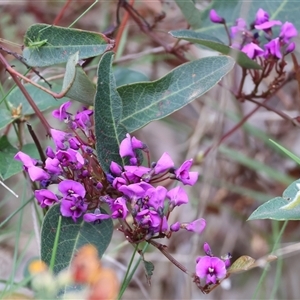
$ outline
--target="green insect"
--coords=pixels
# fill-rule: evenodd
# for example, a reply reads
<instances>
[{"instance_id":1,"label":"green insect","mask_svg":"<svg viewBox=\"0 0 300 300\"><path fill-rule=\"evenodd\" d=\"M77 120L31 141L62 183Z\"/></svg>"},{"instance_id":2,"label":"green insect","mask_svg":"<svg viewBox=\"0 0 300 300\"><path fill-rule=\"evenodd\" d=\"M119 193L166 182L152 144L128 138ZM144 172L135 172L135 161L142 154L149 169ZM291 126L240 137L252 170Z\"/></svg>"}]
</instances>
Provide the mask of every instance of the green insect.
<instances>
[{"instance_id":1,"label":"green insect","mask_svg":"<svg viewBox=\"0 0 300 300\"><path fill-rule=\"evenodd\" d=\"M48 39L45 39L41 40L40 35L41 37L41 32L47 29L53 25L49 25L39 31L37 37L35 41L34 41L30 38L27 35L26 37L27 47L32 49L35 50L39 51L39 47L40 48L47 44L51 45L48 41Z\"/></svg>"}]
</instances>

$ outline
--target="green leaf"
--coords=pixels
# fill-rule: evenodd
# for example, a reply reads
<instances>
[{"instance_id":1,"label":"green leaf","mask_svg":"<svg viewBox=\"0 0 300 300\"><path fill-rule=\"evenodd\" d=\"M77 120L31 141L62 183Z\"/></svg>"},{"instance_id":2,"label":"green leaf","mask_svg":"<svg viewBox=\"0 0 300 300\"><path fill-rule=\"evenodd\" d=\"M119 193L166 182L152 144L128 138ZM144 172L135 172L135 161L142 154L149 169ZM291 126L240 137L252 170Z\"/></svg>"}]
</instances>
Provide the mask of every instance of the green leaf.
<instances>
[{"instance_id":1,"label":"green leaf","mask_svg":"<svg viewBox=\"0 0 300 300\"><path fill-rule=\"evenodd\" d=\"M62 217L61 229L53 271L56 274L63 269L68 267L71 261L79 248L86 244L93 244L98 250L100 257L103 255L111 240L113 229L112 219L102 220L100 224L96 224L84 222L82 217L78 219L76 223L70 218ZM41 234L41 259L49 265L51 258L52 250L56 234L56 230L60 213L60 205L54 205L49 210L45 216L42 227ZM106 213L103 209L101 213Z\"/></svg>"},{"instance_id":2,"label":"green leaf","mask_svg":"<svg viewBox=\"0 0 300 300\"><path fill-rule=\"evenodd\" d=\"M12 146L5 135L0 138L0 176L3 181L22 171L23 171L23 166L21 162L14 159L15 154L19 151L19 150ZM39 158L38 153L34 144L26 144L28 145L24 145L22 151L34 158Z\"/></svg>"},{"instance_id":3,"label":"green leaf","mask_svg":"<svg viewBox=\"0 0 300 300\"><path fill-rule=\"evenodd\" d=\"M102 57L99 64L97 74L98 72L98 76L94 108L95 106L95 123L96 145L96 149L99 162L104 171L108 172L111 161L114 161L124 166L124 163L119 154L119 147L120 143L125 136L127 132L126 128L119 123L122 115L122 104L121 99L117 91L114 77L112 71L113 52L107 52Z\"/></svg>"},{"instance_id":4,"label":"green leaf","mask_svg":"<svg viewBox=\"0 0 300 300\"><path fill-rule=\"evenodd\" d=\"M178 30L169 32L173 37L186 40L209 48L213 50L217 51L225 55L229 55L242 67L249 69L261 69L261 66L251 59L243 52L239 51L241 50L234 49L226 45L221 41L208 35L198 32L190 30Z\"/></svg>"},{"instance_id":5,"label":"green leaf","mask_svg":"<svg viewBox=\"0 0 300 300\"><path fill-rule=\"evenodd\" d=\"M11 123L16 119L14 117L13 119L11 112L9 110L5 109L0 109L0 129L4 128L5 127Z\"/></svg>"},{"instance_id":6,"label":"green leaf","mask_svg":"<svg viewBox=\"0 0 300 300\"><path fill-rule=\"evenodd\" d=\"M131 133L152 121L161 119L185 106L205 93L221 80L223 76L227 74L234 66L234 62L232 58L225 56L218 56L216 57L209 57L187 63L176 68L166 75L158 80L151 82L136 83L119 87L118 92L122 99L123 103L123 116L121 122Z\"/></svg>"},{"instance_id":7,"label":"green leaf","mask_svg":"<svg viewBox=\"0 0 300 300\"><path fill-rule=\"evenodd\" d=\"M96 90L95 86L90 80L81 67L77 65L79 58L79 52L77 52L70 56L66 66L66 72L64 78L63 84L62 91L66 91L66 97L70 98L77 101L86 104L91 105L93 104L93 100L95 96Z\"/></svg>"},{"instance_id":8,"label":"green leaf","mask_svg":"<svg viewBox=\"0 0 300 300\"><path fill-rule=\"evenodd\" d=\"M180 9L184 16L186 20L191 26L193 28L200 28L202 23L200 11L196 8L194 2L191 0L183 0L185 1L179 0L175 0L176 3Z\"/></svg>"},{"instance_id":9,"label":"green leaf","mask_svg":"<svg viewBox=\"0 0 300 300\"><path fill-rule=\"evenodd\" d=\"M24 86L40 110L40 111L44 111L51 108L57 107L62 104L47 93L36 87L30 84L25 84ZM7 99L11 106L16 108L20 105L22 105L22 115L31 115L36 113L34 111L23 94L20 89L15 89L8 95ZM56 92L60 92L61 86L56 84L52 84L52 91ZM46 87L46 84L42 83L42 86Z\"/></svg>"},{"instance_id":10,"label":"green leaf","mask_svg":"<svg viewBox=\"0 0 300 300\"><path fill-rule=\"evenodd\" d=\"M283 193L282 197L277 197L272 199L258 207L250 216L248 220L262 219L285 220L300 220L300 178L291 184Z\"/></svg>"},{"instance_id":11,"label":"green leaf","mask_svg":"<svg viewBox=\"0 0 300 300\"><path fill-rule=\"evenodd\" d=\"M209 18L209 13L211 9L215 9L219 15L225 19L228 27L234 25L236 19L241 17L247 21L248 27L255 19L255 15L259 8L261 8L268 12L270 16L270 20L279 20L283 23L286 21L292 22L296 28L300 28L300 20L299 16L300 12L300 7L295 5L295 1L268 1L270 0L252 1L251 2L235 0L230 1L226 0L214 0L208 8L201 13L201 17L202 22L201 26L194 27L197 31L209 33L211 35L218 38L228 44L228 39L223 25L212 23Z\"/></svg>"},{"instance_id":12,"label":"green leaf","mask_svg":"<svg viewBox=\"0 0 300 300\"><path fill-rule=\"evenodd\" d=\"M279 149L289 157L295 161L296 163L300 164L300 158L282 146L274 141L270 139L270 143L271 142L276 145Z\"/></svg>"},{"instance_id":13,"label":"green leaf","mask_svg":"<svg viewBox=\"0 0 300 300\"><path fill-rule=\"evenodd\" d=\"M27 64L33 67L43 67L67 62L69 57L78 51L79 51L79 59L84 59L100 55L107 51L112 49L114 45L114 42L101 33L86 31L78 29L73 29L56 26L53 26L45 24L35 24L28 28L24 38L24 43L25 47L23 51L23 56L25 59Z\"/></svg>"},{"instance_id":14,"label":"green leaf","mask_svg":"<svg viewBox=\"0 0 300 300\"><path fill-rule=\"evenodd\" d=\"M223 145L221 145L218 150L221 153L232 159L232 160L237 162L249 168L258 172L262 172L268 175L268 177L273 179L279 182L287 184L290 184L295 178L292 177L274 169L256 160L251 158L237 150L232 149Z\"/></svg>"},{"instance_id":15,"label":"green leaf","mask_svg":"<svg viewBox=\"0 0 300 300\"><path fill-rule=\"evenodd\" d=\"M114 75L116 83L117 88L118 87L122 85L129 84L142 81L149 81L149 78L144 74L140 72L130 69L122 67L116 67L114 70Z\"/></svg>"},{"instance_id":16,"label":"green leaf","mask_svg":"<svg viewBox=\"0 0 300 300\"><path fill-rule=\"evenodd\" d=\"M154 266L152 262L147 261L143 259L143 261L145 273L147 280L148 284L151 285L151 278L153 274L154 268Z\"/></svg>"}]
</instances>

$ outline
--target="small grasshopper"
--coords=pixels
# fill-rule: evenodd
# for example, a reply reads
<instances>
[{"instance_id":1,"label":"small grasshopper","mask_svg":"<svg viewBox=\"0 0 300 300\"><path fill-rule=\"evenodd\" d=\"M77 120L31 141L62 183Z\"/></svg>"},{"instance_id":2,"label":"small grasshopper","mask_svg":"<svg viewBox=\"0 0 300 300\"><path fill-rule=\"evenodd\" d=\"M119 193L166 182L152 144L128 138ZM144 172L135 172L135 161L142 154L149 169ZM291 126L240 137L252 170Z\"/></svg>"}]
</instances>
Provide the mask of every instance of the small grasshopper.
<instances>
[{"instance_id":1,"label":"small grasshopper","mask_svg":"<svg viewBox=\"0 0 300 300\"><path fill-rule=\"evenodd\" d=\"M31 49L35 50L39 51L39 48L43 47L44 45L49 44L48 39L46 39L40 40L40 36L41 32L47 29L53 25L50 25L42 29L38 32L37 40L35 41L31 40L28 36L25 37L27 41L27 45L25 45L29 48L33 48Z\"/></svg>"}]
</instances>

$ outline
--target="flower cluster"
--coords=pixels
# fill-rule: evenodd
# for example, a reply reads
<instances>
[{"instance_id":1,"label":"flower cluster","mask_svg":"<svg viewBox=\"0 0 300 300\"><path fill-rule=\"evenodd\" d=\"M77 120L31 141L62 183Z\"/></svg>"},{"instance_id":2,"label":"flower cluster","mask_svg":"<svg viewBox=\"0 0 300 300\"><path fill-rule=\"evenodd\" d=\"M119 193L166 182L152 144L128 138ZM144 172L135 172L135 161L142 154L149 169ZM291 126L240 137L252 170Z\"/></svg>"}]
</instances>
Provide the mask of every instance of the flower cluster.
<instances>
[{"instance_id":1,"label":"flower cluster","mask_svg":"<svg viewBox=\"0 0 300 300\"><path fill-rule=\"evenodd\" d=\"M50 130L56 148L47 147L45 161L39 161L20 151L15 155L15 159L21 161L31 180L40 183L40 188L35 191L35 196L41 208L46 208L56 203L60 204L60 211L63 217L71 217L75 222L80 216L87 222L101 222L106 219L119 219L121 224L119 230L124 232L125 236L132 242L147 240L155 236L163 237L181 229L201 233L205 227L206 223L202 218L189 223L180 223L168 224L168 218L175 207L188 203L188 195L181 185L168 189L159 183L168 180L174 180L185 185L194 185L198 178L198 173L190 170L193 163L192 159L186 161L180 166L176 168L169 154L165 152L158 161L151 164L149 159L150 155L147 146L139 140L127 134L120 146L119 153L121 158L129 163L122 166L112 161L110 165L110 172L105 174L100 166L95 153L95 137L92 129L93 121L91 117L94 112L86 108L74 115L67 111L72 102L67 102L52 113L55 118L68 124L68 132L54 129ZM142 166L142 152L146 153L148 161L148 166ZM110 212L106 213L100 208L104 205L109 208Z\"/></svg>"},{"instance_id":2,"label":"flower cluster","mask_svg":"<svg viewBox=\"0 0 300 300\"><path fill-rule=\"evenodd\" d=\"M213 284L217 284L220 280L225 278L227 273L226 269L230 266L230 262L231 256L229 253L224 257L221 257L221 258L213 256L210 246L206 243L205 243L203 248L206 255L207 256L201 256L197 258L196 263L196 275L201 279L206 279L206 285L208 286Z\"/></svg>"},{"instance_id":3,"label":"flower cluster","mask_svg":"<svg viewBox=\"0 0 300 300\"><path fill-rule=\"evenodd\" d=\"M297 31L293 24L289 22L282 23L280 20L270 20L267 12L261 8L257 11L255 21L248 27L245 20L241 18L237 19L234 26L231 27L230 31L231 43L231 47L238 49L247 54L249 58L254 59L257 57L261 57L265 59L273 58L278 59L282 59L287 54L291 52L295 49L295 43L290 40L297 35ZM225 24L225 20L219 16L215 10L210 10L210 20L215 23L220 23ZM281 26L279 36L275 37L274 38L272 28L275 26ZM261 42L264 38L268 42L264 43Z\"/></svg>"}]
</instances>

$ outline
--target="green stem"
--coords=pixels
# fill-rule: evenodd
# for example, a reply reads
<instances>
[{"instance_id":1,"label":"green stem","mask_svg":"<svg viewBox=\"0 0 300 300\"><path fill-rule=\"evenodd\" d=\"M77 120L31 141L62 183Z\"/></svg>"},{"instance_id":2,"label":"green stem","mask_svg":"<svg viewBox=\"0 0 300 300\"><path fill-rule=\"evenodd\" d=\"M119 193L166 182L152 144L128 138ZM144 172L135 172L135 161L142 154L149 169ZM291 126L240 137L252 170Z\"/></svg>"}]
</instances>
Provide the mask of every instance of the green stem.
<instances>
[{"instance_id":1,"label":"green stem","mask_svg":"<svg viewBox=\"0 0 300 300\"><path fill-rule=\"evenodd\" d=\"M52 272L54 267L56 256L58 245L59 238L60 234L62 218L62 216L60 215L58 220L58 224L57 226L55 238L53 247L51 259L49 268Z\"/></svg>"},{"instance_id":2,"label":"green stem","mask_svg":"<svg viewBox=\"0 0 300 300\"><path fill-rule=\"evenodd\" d=\"M257 295L265 278L267 274L267 267L265 267L255 291L253 296L252 299L257 299ZM281 238L288 223L288 221L286 220L283 225L278 235L277 240L276 240L272 250L272 253L276 250Z\"/></svg>"}]
</instances>

